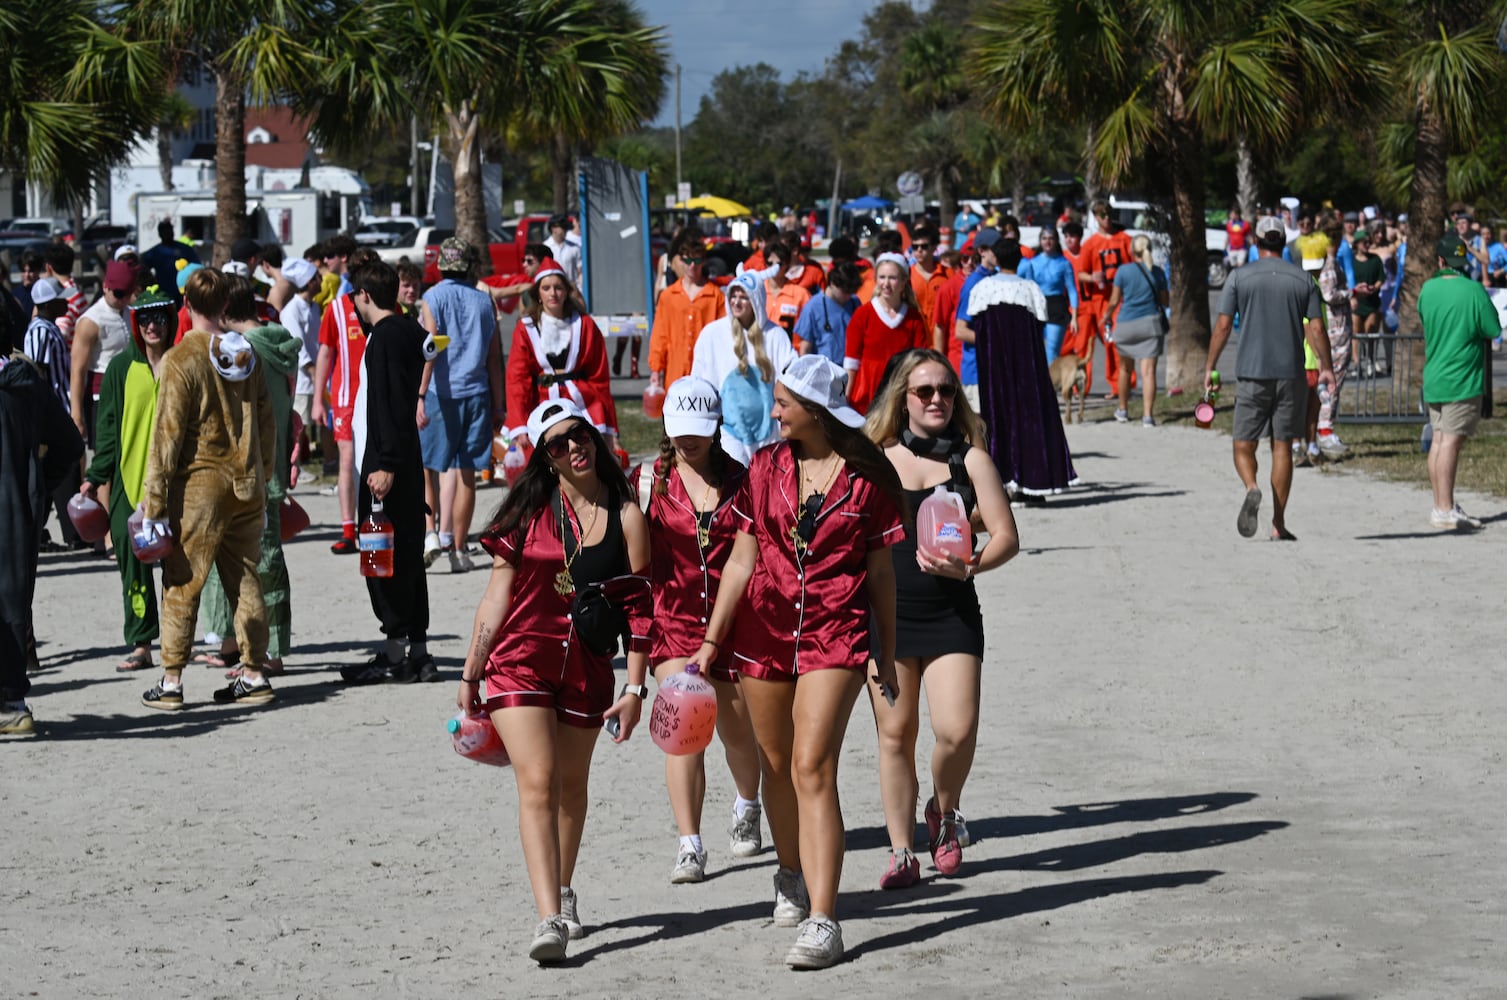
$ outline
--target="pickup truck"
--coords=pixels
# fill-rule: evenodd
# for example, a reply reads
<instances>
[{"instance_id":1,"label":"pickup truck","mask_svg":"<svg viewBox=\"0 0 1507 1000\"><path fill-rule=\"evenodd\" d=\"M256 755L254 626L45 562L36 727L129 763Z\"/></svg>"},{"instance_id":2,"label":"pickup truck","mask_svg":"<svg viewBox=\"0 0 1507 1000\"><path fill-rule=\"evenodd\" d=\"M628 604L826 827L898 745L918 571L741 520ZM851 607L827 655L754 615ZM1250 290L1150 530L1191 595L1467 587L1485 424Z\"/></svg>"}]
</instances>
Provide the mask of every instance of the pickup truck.
<instances>
[{"instance_id":1,"label":"pickup truck","mask_svg":"<svg viewBox=\"0 0 1507 1000\"><path fill-rule=\"evenodd\" d=\"M490 233L488 251L492 274L513 274L521 272L524 248L528 242L539 242L547 233L546 227L549 216L544 215L525 217ZM377 251L380 258L390 263L397 263L406 260L416 263L422 261L425 285L431 285L441 280L435 263L441 242L454 235L454 229L420 225L396 246L382 248Z\"/></svg>"}]
</instances>

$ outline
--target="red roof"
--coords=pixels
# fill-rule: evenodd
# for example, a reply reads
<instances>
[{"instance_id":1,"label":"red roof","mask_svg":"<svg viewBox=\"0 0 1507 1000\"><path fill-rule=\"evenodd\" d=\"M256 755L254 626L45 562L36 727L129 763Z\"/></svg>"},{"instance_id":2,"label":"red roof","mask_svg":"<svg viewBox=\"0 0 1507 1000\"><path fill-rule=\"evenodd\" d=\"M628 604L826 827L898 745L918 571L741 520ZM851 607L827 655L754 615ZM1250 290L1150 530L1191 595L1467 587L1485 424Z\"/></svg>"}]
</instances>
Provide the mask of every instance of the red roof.
<instances>
[{"instance_id":1,"label":"red roof","mask_svg":"<svg viewBox=\"0 0 1507 1000\"><path fill-rule=\"evenodd\" d=\"M310 149L307 137L308 120L297 116L287 106L272 106L261 108L247 108L244 128L248 137L257 129L264 129L270 136L270 142L248 142L246 146L246 165L273 168L300 168L309 156Z\"/></svg>"}]
</instances>

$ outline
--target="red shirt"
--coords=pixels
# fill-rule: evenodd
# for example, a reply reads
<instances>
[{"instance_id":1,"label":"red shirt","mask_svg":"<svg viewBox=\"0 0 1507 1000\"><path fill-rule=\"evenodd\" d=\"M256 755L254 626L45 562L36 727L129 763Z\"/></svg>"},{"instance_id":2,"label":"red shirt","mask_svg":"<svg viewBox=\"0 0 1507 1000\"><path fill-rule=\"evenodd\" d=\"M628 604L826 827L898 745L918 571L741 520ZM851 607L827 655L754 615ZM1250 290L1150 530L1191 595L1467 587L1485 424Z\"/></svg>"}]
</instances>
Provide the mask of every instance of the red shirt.
<instances>
[{"instance_id":1,"label":"red shirt","mask_svg":"<svg viewBox=\"0 0 1507 1000\"><path fill-rule=\"evenodd\" d=\"M528 415L544 398L570 398L586 412L595 426L604 432L617 433L617 417L611 389L604 338L590 316L574 316L571 342L562 373L579 373L579 377L566 379L544 387L538 379L545 371L553 372L530 319L526 316L516 323L505 372L506 422L510 436L525 432Z\"/></svg>"},{"instance_id":2,"label":"red shirt","mask_svg":"<svg viewBox=\"0 0 1507 1000\"><path fill-rule=\"evenodd\" d=\"M353 407L359 386L360 370L366 339L351 295L342 295L325 308L319 330L319 345L330 347L334 353L330 389L331 404L338 409ZM324 387L316 385L315 392L322 392Z\"/></svg>"},{"instance_id":3,"label":"red shirt","mask_svg":"<svg viewBox=\"0 0 1507 1000\"><path fill-rule=\"evenodd\" d=\"M1251 224L1243 220L1228 220L1224 227L1227 234L1227 247L1229 251L1240 251L1246 249L1246 239L1251 229Z\"/></svg>"},{"instance_id":4,"label":"red shirt","mask_svg":"<svg viewBox=\"0 0 1507 1000\"><path fill-rule=\"evenodd\" d=\"M734 666L746 661L793 674L828 668L862 669L868 660L870 603L866 588L866 562L870 551L894 544L905 532L900 515L890 498L867 479L852 476L845 465L840 468L815 521L815 532L803 555L798 555L790 532L796 522L799 499L796 465L789 443L783 441L756 452L732 506L739 530L751 534L757 542L758 559L733 627Z\"/></svg>"},{"instance_id":5,"label":"red shirt","mask_svg":"<svg viewBox=\"0 0 1507 1000\"><path fill-rule=\"evenodd\" d=\"M671 658L692 656L701 646L715 602L723 568L729 556L740 524L731 506L748 470L729 457L724 469L720 501L710 520L708 548L703 551L698 544L696 511L702 500L690 496L677 470L670 471L665 495L651 494L647 515L653 556L650 574L653 584L653 612L651 662L658 663ZM711 667L730 668L730 653L723 652ZM629 478L632 483L640 482L637 470Z\"/></svg>"},{"instance_id":6,"label":"red shirt","mask_svg":"<svg viewBox=\"0 0 1507 1000\"><path fill-rule=\"evenodd\" d=\"M881 386L884 371L891 357L910 348L930 346L930 333L916 309L907 307L898 325L892 329L881 318L873 302L866 302L858 308L847 327L844 365L851 373L848 395L850 404L861 413L865 413Z\"/></svg>"},{"instance_id":7,"label":"red shirt","mask_svg":"<svg viewBox=\"0 0 1507 1000\"><path fill-rule=\"evenodd\" d=\"M956 318L960 303L960 293L966 279L963 271L960 269L950 273L948 280L938 292L934 307L934 315L933 326L941 326L946 354L952 364L955 373L960 373L961 367L963 343L954 336Z\"/></svg>"},{"instance_id":8,"label":"red shirt","mask_svg":"<svg viewBox=\"0 0 1507 1000\"><path fill-rule=\"evenodd\" d=\"M577 641L569 615L575 595L561 596L555 589L555 576L565 567L564 548L553 502L545 504L529 524L506 535L485 532L477 541L489 554L505 559L515 570L508 613L498 632L484 672L491 674L509 666L526 665L541 676L555 675L561 680L574 673L597 674L612 674L612 657L595 654L583 643ZM637 586L609 595L626 606L631 634L630 651L643 652L648 650L651 604L648 588Z\"/></svg>"},{"instance_id":9,"label":"red shirt","mask_svg":"<svg viewBox=\"0 0 1507 1000\"><path fill-rule=\"evenodd\" d=\"M521 284L530 284L532 280L527 273L518 273L509 275L491 275L481 279L482 283L490 287L497 288L511 287ZM520 295L511 295L495 301L497 311L507 313L515 311L518 307Z\"/></svg>"}]
</instances>

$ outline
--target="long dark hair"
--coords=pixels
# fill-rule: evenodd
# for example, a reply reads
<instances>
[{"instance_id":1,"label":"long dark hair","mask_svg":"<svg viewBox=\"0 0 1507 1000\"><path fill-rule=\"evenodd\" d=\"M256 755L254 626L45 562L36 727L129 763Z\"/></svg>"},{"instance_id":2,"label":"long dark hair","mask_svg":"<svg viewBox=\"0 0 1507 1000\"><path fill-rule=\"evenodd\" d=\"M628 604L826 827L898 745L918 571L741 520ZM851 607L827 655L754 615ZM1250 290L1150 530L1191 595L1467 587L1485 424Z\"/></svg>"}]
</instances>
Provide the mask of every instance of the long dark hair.
<instances>
[{"instance_id":1,"label":"long dark hair","mask_svg":"<svg viewBox=\"0 0 1507 1000\"><path fill-rule=\"evenodd\" d=\"M554 493L559 487L559 481L541 442L535 442L533 451L523 472L495 512L486 533L502 536L528 525L543 508L550 503ZM594 467L599 480L607 487L609 508L619 507L633 495L626 475L601 434L589 421L579 421L589 429L595 448Z\"/></svg>"},{"instance_id":2,"label":"long dark hair","mask_svg":"<svg viewBox=\"0 0 1507 1000\"><path fill-rule=\"evenodd\" d=\"M816 421L833 449L856 474L868 480L890 498L906 522L910 522L912 516L896 470L880 448L865 435L862 430L849 427L834 416L824 407L801 396L786 386L788 392Z\"/></svg>"}]
</instances>

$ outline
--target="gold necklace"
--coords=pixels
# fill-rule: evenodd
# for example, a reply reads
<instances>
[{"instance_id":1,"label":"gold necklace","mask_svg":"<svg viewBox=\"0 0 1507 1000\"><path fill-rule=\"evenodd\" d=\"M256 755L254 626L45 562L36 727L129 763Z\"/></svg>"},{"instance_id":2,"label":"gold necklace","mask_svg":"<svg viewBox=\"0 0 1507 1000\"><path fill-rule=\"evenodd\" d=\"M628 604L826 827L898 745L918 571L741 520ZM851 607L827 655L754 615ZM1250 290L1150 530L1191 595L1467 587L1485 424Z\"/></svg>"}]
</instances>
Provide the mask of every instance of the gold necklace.
<instances>
[{"instance_id":1,"label":"gold necklace","mask_svg":"<svg viewBox=\"0 0 1507 1000\"><path fill-rule=\"evenodd\" d=\"M704 553L709 547L711 542L709 525L704 522L703 516L709 512L708 507L713 487L709 480L703 477L705 488L700 506L696 511L697 539L699 549Z\"/></svg>"},{"instance_id":2,"label":"gold necklace","mask_svg":"<svg viewBox=\"0 0 1507 1000\"><path fill-rule=\"evenodd\" d=\"M555 577L554 586L557 593L564 598L575 592L575 585L569 569L585 547L585 538L593 528L600 509L594 497L592 504L592 512L590 521L578 535L577 546L574 554L568 553L565 535L567 523L574 508L567 514L566 507L566 498L562 488L560 495L561 501L561 531L562 553L564 560L564 567Z\"/></svg>"},{"instance_id":3,"label":"gold necklace","mask_svg":"<svg viewBox=\"0 0 1507 1000\"><path fill-rule=\"evenodd\" d=\"M800 460L796 459L798 474L798 501L796 518L789 531L797 555L803 553L810 545L801 535L799 525L801 517L800 513L809 497L803 500L800 495L804 486L807 481L805 471L802 467ZM825 484L820 491L813 491L809 496L827 495L843 462L841 455L835 455L835 460Z\"/></svg>"}]
</instances>

